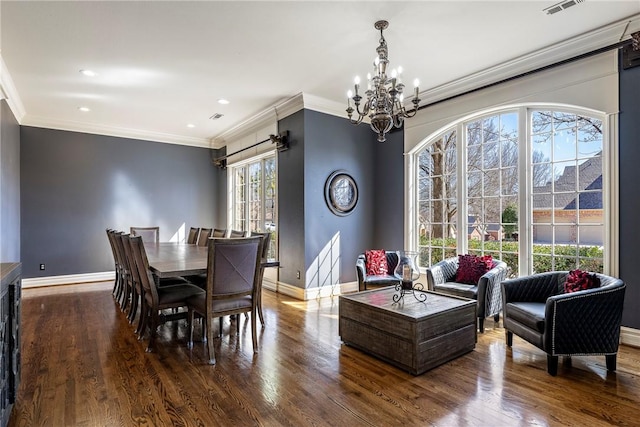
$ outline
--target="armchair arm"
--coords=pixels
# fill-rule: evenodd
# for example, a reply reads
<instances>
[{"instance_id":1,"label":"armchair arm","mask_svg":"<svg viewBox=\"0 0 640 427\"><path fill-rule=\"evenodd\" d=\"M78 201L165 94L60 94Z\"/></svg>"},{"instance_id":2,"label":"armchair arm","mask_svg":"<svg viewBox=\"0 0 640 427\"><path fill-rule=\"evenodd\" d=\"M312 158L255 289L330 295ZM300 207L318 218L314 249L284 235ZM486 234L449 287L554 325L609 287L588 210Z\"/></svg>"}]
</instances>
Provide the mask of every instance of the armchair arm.
<instances>
[{"instance_id":1,"label":"armchair arm","mask_svg":"<svg viewBox=\"0 0 640 427\"><path fill-rule=\"evenodd\" d=\"M441 285L455 277L458 267L458 257L451 257L453 258L448 258L433 265L426 270L427 281L429 290L433 290L435 285Z\"/></svg>"},{"instance_id":2,"label":"armchair arm","mask_svg":"<svg viewBox=\"0 0 640 427\"><path fill-rule=\"evenodd\" d=\"M502 261L496 261L496 265L479 279L477 294L478 301L484 301L484 304L478 304L478 317L482 318L498 314L502 309L502 299L501 284L506 278L508 270L507 264Z\"/></svg>"},{"instance_id":3,"label":"armchair arm","mask_svg":"<svg viewBox=\"0 0 640 427\"><path fill-rule=\"evenodd\" d=\"M545 350L552 355L607 354L613 354L617 352L619 341L621 320L626 286L622 280L616 279L607 285L597 288L553 296L547 300L545 308L545 325L544 340Z\"/></svg>"},{"instance_id":4,"label":"armchair arm","mask_svg":"<svg viewBox=\"0 0 640 427\"><path fill-rule=\"evenodd\" d=\"M365 259L363 255L358 256L358 257L356 261L356 274L357 276L359 289L360 291L364 289L364 280L366 276L366 272Z\"/></svg>"}]
</instances>

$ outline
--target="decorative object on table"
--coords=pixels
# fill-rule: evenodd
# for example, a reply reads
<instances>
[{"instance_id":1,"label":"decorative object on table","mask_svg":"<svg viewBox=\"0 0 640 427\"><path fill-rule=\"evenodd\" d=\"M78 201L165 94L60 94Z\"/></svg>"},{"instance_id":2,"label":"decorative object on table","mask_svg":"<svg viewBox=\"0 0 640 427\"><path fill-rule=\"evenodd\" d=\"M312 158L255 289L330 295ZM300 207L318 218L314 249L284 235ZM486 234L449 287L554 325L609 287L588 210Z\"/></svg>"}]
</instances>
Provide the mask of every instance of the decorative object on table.
<instances>
[{"instance_id":1,"label":"decorative object on table","mask_svg":"<svg viewBox=\"0 0 640 427\"><path fill-rule=\"evenodd\" d=\"M502 295L500 283L508 277L508 265L502 261L495 259L491 259L492 267L486 271L488 258L478 257L474 255L461 255L451 257L432 265L426 271L428 290L440 293L477 300L477 318L479 331L484 333L484 319L492 315L497 325L499 321L499 315L502 308ZM460 271L460 262L467 271Z\"/></svg>"},{"instance_id":2,"label":"decorative object on table","mask_svg":"<svg viewBox=\"0 0 640 427\"><path fill-rule=\"evenodd\" d=\"M358 189L355 180L348 174L344 171L338 170L330 174L325 184L325 199L328 207L335 215L342 216L349 215L355 209L358 199Z\"/></svg>"},{"instance_id":3,"label":"decorative object on table","mask_svg":"<svg viewBox=\"0 0 640 427\"><path fill-rule=\"evenodd\" d=\"M416 260L418 253L414 251L398 251L398 262L393 273L401 282L394 287L398 293L393 295L393 301L397 302L401 301L406 293L412 293L416 300L423 302L427 299L426 293L413 291L424 291L424 286L420 283L414 283L420 276L420 272L417 266Z\"/></svg>"},{"instance_id":4,"label":"decorative object on table","mask_svg":"<svg viewBox=\"0 0 640 427\"><path fill-rule=\"evenodd\" d=\"M388 48L382 31L389 26L388 21L380 20L373 25L380 32L380 39L376 57L373 64L375 74L367 74L367 80L366 101L361 111L360 104L362 98L359 94L360 76L355 76L355 95L348 90L348 107L346 111L352 124L360 124L365 116L369 116L371 129L378 134L378 141L382 143L386 140L385 135L394 126L400 129L405 118L411 118L417 113L419 102L419 79L414 79L414 87L413 110L409 113L404 106L404 85L402 81L402 67L391 70L390 75L386 74L389 63ZM358 116L354 121L353 117L354 110ZM351 99L355 105L355 109L351 105Z\"/></svg>"}]
</instances>

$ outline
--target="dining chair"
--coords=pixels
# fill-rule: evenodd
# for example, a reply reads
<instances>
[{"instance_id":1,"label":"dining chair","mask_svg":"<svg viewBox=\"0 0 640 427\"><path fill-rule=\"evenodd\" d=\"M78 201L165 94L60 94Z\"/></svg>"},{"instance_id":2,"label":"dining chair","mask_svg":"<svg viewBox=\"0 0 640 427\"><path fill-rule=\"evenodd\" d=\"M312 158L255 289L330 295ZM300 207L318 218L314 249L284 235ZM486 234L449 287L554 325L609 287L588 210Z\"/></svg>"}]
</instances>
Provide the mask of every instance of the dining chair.
<instances>
[{"instance_id":1,"label":"dining chair","mask_svg":"<svg viewBox=\"0 0 640 427\"><path fill-rule=\"evenodd\" d=\"M206 330L206 337L209 359L209 364L216 364L213 340L213 320L223 316L251 312L252 345L254 353L258 353L256 328L257 292L262 250L262 238L258 237L239 239L213 239L208 246L207 277L206 290L204 294L195 295L187 299L188 311L189 347L193 347L193 321L196 313L204 318L203 336ZM240 316L236 316L236 333L239 333Z\"/></svg>"},{"instance_id":2,"label":"dining chair","mask_svg":"<svg viewBox=\"0 0 640 427\"><path fill-rule=\"evenodd\" d=\"M245 231L235 230L231 229L229 234L229 238L242 238L246 236L246 232Z\"/></svg>"},{"instance_id":3,"label":"dining chair","mask_svg":"<svg viewBox=\"0 0 640 427\"><path fill-rule=\"evenodd\" d=\"M123 236L130 236L122 232L118 232L114 234L114 241L116 245L116 249L119 259L122 284L122 291L120 301L120 307L123 312L128 313L129 307L131 300L131 285L129 265L128 260L126 259L124 247Z\"/></svg>"},{"instance_id":4,"label":"dining chair","mask_svg":"<svg viewBox=\"0 0 640 427\"><path fill-rule=\"evenodd\" d=\"M121 276L119 262L118 257L116 251L116 244L113 236L116 230L110 229L106 229L106 233L110 247L111 248L114 261L114 267L115 275L114 286L112 292L117 302L120 296L121 288Z\"/></svg>"},{"instance_id":5,"label":"dining chair","mask_svg":"<svg viewBox=\"0 0 640 427\"><path fill-rule=\"evenodd\" d=\"M190 227L190 230L187 238L186 241L187 244L196 244L197 242L199 232L199 228L195 227Z\"/></svg>"},{"instance_id":6,"label":"dining chair","mask_svg":"<svg viewBox=\"0 0 640 427\"><path fill-rule=\"evenodd\" d=\"M261 264L259 273L257 295L257 307L258 315L261 323L264 327L264 318L262 310L262 285L264 274L265 268L263 264L267 261L268 257L269 248L271 237L271 233L267 232L265 233L255 232L251 232L249 237L260 237L262 241Z\"/></svg>"},{"instance_id":7,"label":"dining chair","mask_svg":"<svg viewBox=\"0 0 640 427\"><path fill-rule=\"evenodd\" d=\"M159 325L169 321L185 318L186 312L176 312L169 314L162 313L166 309L175 309L187 306L187 299L197 295L204 294L203 290L192 284L186 283L160 287L156 286L149 265L143 242L141 236L129 236L129 242L132 249L139 278L144 297L142 304L141 316L144 316L141 334L143 336L146 329L146 325L149 325L150 337L146 351L150 353L153 349Z\"/></svg>"},{"instance_id":8,"label":"dining chair","mask_svg":"<svg viewBox=\"0 0 640 427\"><path fill-rule=\"evenodd\" d=\"M211 237L212 229L210 228L200 228L198 236L197 243L200 246L207 246L209 237Z\"/></svg>"},{"instance_id":9,"label":"dining chair","mask_svg":"<svg viewBox=\"0 0 640 427\"><path fill-rule=\"evenodd\" d=\"M138 275L133 272L136 270L135 260L129 242L130 235L126 234L122 234L118 237L121 239L127 274L126 278L127 280L127 284L129 304L129 309L127 315L129 321L132 325L138 311L139 300L142 293L141 290L141 286L138 279Z\"/></svg>"},{"instance_id":10,"label":"dining chair","mask_svg":"<svg viewBox=\"0 0 640 427\"><path fill-rule=\"evenodd\" d=\"M159 241L159 227L157 226L155 227L130 227L130 234L133 236L141 236L145 243L155 243Z\"/></svg>"},{"instance_id":11,"label":"dining chair","mask_svg":"<svg viewBox=\"0 0 640 427\"><path fill-rule=\"evenodd\" d=\"M214 228L213 232L211 237L220 238L222 238L226 237L227 230L225 229L220 229Z\"/></svg>"}]
</instances>

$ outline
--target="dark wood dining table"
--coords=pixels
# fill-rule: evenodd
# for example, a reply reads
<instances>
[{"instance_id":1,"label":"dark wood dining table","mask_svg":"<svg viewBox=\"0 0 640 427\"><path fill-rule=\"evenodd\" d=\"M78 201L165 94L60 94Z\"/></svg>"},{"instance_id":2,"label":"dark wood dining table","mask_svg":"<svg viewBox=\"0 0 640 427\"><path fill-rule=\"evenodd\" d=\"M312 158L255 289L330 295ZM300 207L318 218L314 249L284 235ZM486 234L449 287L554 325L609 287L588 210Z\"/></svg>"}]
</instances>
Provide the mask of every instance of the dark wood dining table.
<instances>
[{"instance_id":1,"label":"dark wood dining table","mask_svg":"<svg viewBox=\"0 0 640 427\"><path fill-rule=\"evenodd\" d=\"M144 244L150 268L156 278L160 278L195 275L207 273L207 266L208 248L205 246L199 246L194 244L190 244L171 242L154 242ZM279 267L279 261L275 260L266 260L262 262L262 267Z\"/></svg>"}]
</instances>

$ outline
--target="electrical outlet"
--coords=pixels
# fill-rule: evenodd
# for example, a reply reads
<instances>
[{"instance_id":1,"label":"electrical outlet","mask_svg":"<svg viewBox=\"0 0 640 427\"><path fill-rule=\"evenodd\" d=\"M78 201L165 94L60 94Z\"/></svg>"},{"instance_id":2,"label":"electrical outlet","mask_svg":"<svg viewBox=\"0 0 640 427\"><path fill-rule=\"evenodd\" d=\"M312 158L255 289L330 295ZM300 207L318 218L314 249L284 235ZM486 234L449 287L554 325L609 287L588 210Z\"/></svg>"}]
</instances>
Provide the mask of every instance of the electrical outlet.
<instances>
[{"instance_id":1,"label":"electrical outlet","mask_svg":"<svg viewBox=\"0 0 640 427\"><path fill-rule=\"evenodd\" d=\"M39 264L39 269L41 270L45 270L45 264L43 263L41 264Z\"/></svg>"},{"instance_id":2,"label":"electrical outlet","mask_svg":"<svg viewBox=\"0 0 640 427\"><path fill-rule=\"evenodd\" d=\"M296 274L296 278L299 279L300 279L301 275L300 271L298 270Z\"/></svg>"}]
</instances>

